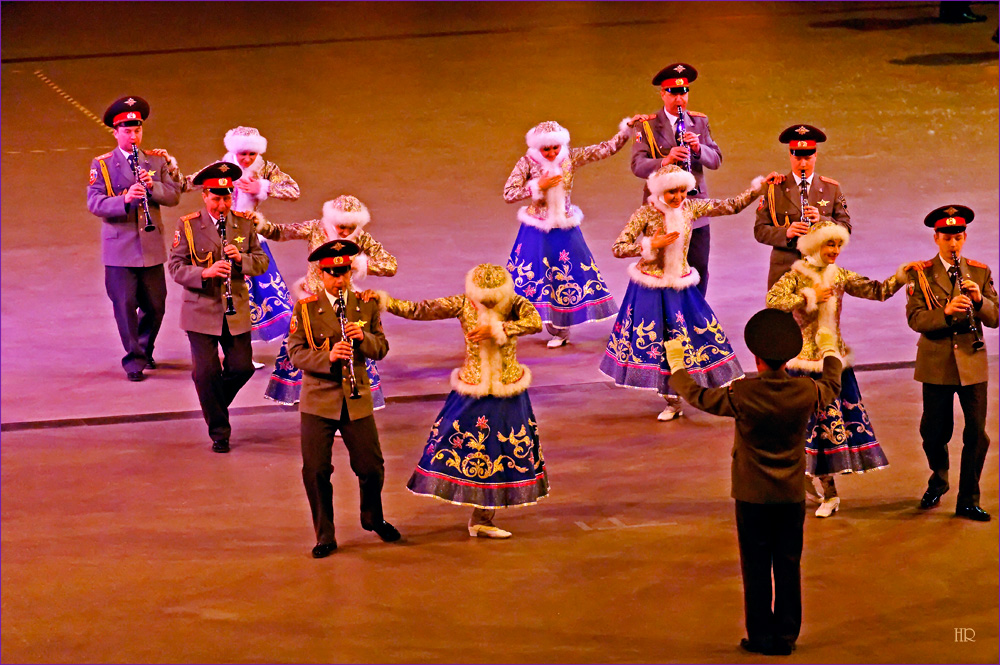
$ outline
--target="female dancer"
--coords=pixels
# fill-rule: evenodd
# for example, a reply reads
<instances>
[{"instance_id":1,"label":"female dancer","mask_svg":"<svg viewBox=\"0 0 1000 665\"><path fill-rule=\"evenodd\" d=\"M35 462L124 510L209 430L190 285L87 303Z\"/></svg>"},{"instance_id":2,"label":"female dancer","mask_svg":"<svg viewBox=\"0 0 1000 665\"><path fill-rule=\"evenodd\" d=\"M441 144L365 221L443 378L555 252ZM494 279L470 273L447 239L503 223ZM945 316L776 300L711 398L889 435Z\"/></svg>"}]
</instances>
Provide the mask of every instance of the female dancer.
<instances>
[{"instance_id":1,"label":"female dancer","mask_svg":"<svg viewBox=\"0 0 1000 665\"><path fill-rule=\"evenodd\" d=\"M475 507L467 528L471 537L509 538L511 533L492 524L496 508L532 504L548 494L548 482L538 437L536 421L527 392L532 377L529 369L517 361L516 337L541 331L542 323L538 311L526 298L516 295L511 277L501 265L481 264L467 274L465 294L419 302L398 300L383 292L365 291L363 299L377 297L383 310L411 320L459 319L467 340L465 364L451 374L452 391L433 425L421 457L407 485L412 492Z\"/></svg>"},{"instance_id":2,"label":"female dancer","mask_svg":"<svg viewBox=\"0 0 1000 665\"><path fill-rule=\"evenodd\" d=\"M366 206L354 196L343 195L324 203L322 219L289 224L279 224L260 218L257 225L258 233L268 239L277 241L306 240L310 251L335 238L349 239L359 245L361 252L352 262L352 282L355 286L368 275L392 277L397 271L397 259L385 250L364 228L370 221L370 214ZM302 373L290 363L284 343L276 359L275 369L265 393L265 397L286 405L296 404L301 388ZM322 293L324 287L318 265L310 262L306 276L294 285L297 298ZM375 410L384 408L385 402L377 366L374 360L366 359L366 369L369 376Z\"/></svg>"},{"instance_id":3,"label":"female dancer","mask_svg":"<svg viewBox=\"0 0 1000 665\"><path fill-rule=\"evenodd\" d=\"M529 199L529 204L521 207L517 215L521 225L507 264L507 269L512 275L516 292L530 301L537 307L551 336L547 347L557 348L567 343L571 326L607 318L615 314L618 310L579 228L583 216L579 208L571 204L570 195L576 170L583 165L610 157L620 150L631 136L630 127L647 116L638 115L620 122L618 133L608 141L582 148L569 148L569 132L554 121L542 122L526 134L527 152L517 162L504 187L504 198L508 203Z\"/></svg>"},{"instance_id":4,"label":"female dancer","mask_svg":"<svg viewBox=\"0 0 1000 665\"><path fill-rule=\"evenodd\" d=\"M705 216L731 215L741 211L763 192L764 178L755 178L749 190L726 200L687 198L687 192L695 187L694 177L676 165L663 166L646 180L651 193L646 204L635 211L612 247L616 258L641 257L628 270L630 282L600 366L600 370L621 386L656 390L668 403L657 419L667 422L681 415L680 399L668 385L670 371L662 345L669 339L681 339L684 343L686 369L704 387L721 386L743 376L743 371L725 334L704 297L695 287L700 279L698 272L686 262L693 220Z\"/></svg>"},{"instance_id":5,"label":"female dancer","mask_svg":"<svg viewBox=\"0 0 1000 665\"><path fill-rule=\"evenodd\" d=\"M787 363L790 373L820 376L822 368L822 356L815 336L820 328L827 328L835 334L843 366L840 397L813 417L806 444L807 477L819 480L822 501L815 513L820 518L830 517L839 509L840 501L834 481L835 474L859 473L888 466L888 461L879 444L862 401L852 363L851 352L841 336L840 319L844 295L880 301L888 299L905 284L906 278L901 266L896 274L881 282L870 279L836 265L837 258L850 239L848 229L831 222L819 222L797 240L797 247L803 257L771 287L767 295L767 307L791 312L801 328L804 346L798 356Z\"/></svg>"}]
</instances>

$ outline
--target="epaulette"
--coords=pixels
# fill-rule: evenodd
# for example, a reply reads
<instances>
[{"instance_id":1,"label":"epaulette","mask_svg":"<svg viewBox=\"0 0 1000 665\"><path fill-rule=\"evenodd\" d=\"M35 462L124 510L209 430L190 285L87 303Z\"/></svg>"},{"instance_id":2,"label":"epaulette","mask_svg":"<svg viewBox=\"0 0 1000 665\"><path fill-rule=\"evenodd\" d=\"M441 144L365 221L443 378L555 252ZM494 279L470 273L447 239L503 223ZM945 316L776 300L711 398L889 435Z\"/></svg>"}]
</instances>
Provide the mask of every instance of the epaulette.
<instances>
[{"instance_id":1,"label":"epaulette","mask_svg":"<svg viewBox=\"0 0 1000 665\"><path fill-rule=\"evenodd\" d=\"M155 156L152 149L146 150L148 149L143 149L142 151L145 155L150 156Z\"/></svg>"},{"instance_id":2,"label":"epaulette","mask_svg":"<svg viewBox=\"0 0 1000 665\"><path fill-rule=\"evenodd\" d=\"M298 302L300 303L304 303L313 302L318 300L318 296L314 294L313 294L300 299Z\"/></svg>"},{"instance_id":3,"label":"epaulette","mask_svg":"<svg viewBox=\"0 0 1000 665\"><path fill-rule=\"evenodd\" d=\"M201 212L197 211L181 217L180 220L185 221L190 220L200 216Z\"/></svg>"},{"instance_id":4,"label":"epaulette","mask_svg":"<svg viewBox=\"0 0 1000 665\"><path fill-rule=\"evenodd\" d=\"M706 114L694 111L688 110L687 112L689 116L696 117L703 117L707 118Z\"/></svg>"},{"instance_id":5,"label":"epaulette","mask_svg":"<svg viewBox=\"0 0 1000 665\"><path fill-rule=\"evenodd\" d=\"M109 158L112 155L114 151L113 150L103 154L96 157L94 158L98 160Z\"/></svg>"},{"instance_id":6,"label":"epaulette","mask_svg":"<svg viewBox=\"0 0 1000 665\"><path fill-rule=\"evenodd\" d=\"M908 263L904 265L904 271L915 270L925 270L933 266L934 260L927 260L925 261L917 261Z\"/></svg>"},{"instance_id":7,"label":"epaulette","mask_svg":"<svg viewBox=\"0 0 1000 665\"><path fill-rule=\"evenodd\" d=\"M986 264L970 259L966 259L968 265L975 267L984 269L988 269L988 266Z\"/></svg>"},{"instance_id":8,"label":"epaulette","mask_svg":"<svg viewBox=\"0 0 1000 665\"><path fill-rule=\"evenodd\" d=\"M839 182L833 179L829 178L825 176L819 176L821 180L830 184L838 186L841 184Z\"/></svg>"},{"instance_id":9,"label":"epaulette","mask_svg":"<svg viewBox=\"0 0 1000 665\"><path fill-rule=\"evenodd\" d=\"M235 216L236 216L247 219L251 219L251 217L250 213L242 211L233 210L229 211Z\"/></svg>"}]
</instances>

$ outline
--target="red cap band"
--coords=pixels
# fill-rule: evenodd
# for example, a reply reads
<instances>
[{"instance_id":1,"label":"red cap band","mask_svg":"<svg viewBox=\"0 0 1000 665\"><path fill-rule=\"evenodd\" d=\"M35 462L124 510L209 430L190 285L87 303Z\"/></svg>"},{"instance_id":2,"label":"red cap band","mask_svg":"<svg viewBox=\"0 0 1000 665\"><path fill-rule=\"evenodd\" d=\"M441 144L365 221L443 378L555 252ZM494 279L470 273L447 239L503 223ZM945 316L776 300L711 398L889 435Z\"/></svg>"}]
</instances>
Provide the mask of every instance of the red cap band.
<instances>
[{"instance_id":1,"label":"red cap band","mask_svg":"<svg viewBox=\"0 0 1000 665\"><path fill-rule=\"evenodd\" d=\"M351 265L353 257L341 255L342 256L327 257L320 259L318 263L321 268L334 267L342 267Z\"/></svg>"},{"instance_id":2,"label":"red cap band","mask_svg":"<svg viewBox=\"0 0 1000 665\"><path fill-rule=\"evenodd\" d=\"M960 226L967 226L967 221L961 217L949 217L936 220L934 228L939 229Z\"/></svg>"},{"instance_id":3,"label":"red cap band","mask_svg":"<svg viewBox=\"0 0 1000 665\"><path fill-rule=\"evenodd\" d=\"M129 121L137 121L142 122L142 117L140 113L136 111L128 111L119 114L114 117L112 124L117 125L122 122Z\"/></svg>"},{"instance_id":4,"label":"red cap band","mask_svg":"<svg viewBox=\"0 0 1000 665\"><path fill-rule=\"evenodd\" d=\"M794 150L815 149L817 144L815 140L792 140L789 144L789 149Z\"/></svg>"},{"instance_id":5,"label":"red cap band","mask_svg":"<svg viewBox=\"0 0 1000 665\"><path fill-rule=\"evenodd\" d=\"M660 85L662 89L681 87L688 87L689 83L688 79L684 78L671 78L663 80Z\"/></svg>"},{"instance_id":6,"label":"red cap band","mask_svg":"<svg viewBox=\"0 0 1000 665\"><path fill-rule=\"evenodd\" d=\"M202 182L203 189L212 189L223 188L230 189L234 187L233 180L230 178L214 178L210 179L207 179Z\"/></svg>"}]
</instances>

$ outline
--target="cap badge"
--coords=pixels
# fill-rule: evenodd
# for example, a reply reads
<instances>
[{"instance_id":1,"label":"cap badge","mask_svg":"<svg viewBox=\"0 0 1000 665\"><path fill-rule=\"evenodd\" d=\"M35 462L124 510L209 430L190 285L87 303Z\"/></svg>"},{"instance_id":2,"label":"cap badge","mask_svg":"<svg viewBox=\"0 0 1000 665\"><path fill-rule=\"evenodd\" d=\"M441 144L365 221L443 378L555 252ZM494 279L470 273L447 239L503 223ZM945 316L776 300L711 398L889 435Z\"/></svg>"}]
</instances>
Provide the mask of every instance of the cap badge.
<instances>
[{"instance_id":1,"label":"cap badge","mask_svg":"<svg viewBox=\"0 0 1000 665\"><path fill-rule=\"evenodd\" d=\"M219 178L218 181L220 187L227 187L228 185L228 179L226 178Z\"/></svg>"},{"instance_id":2,"label":"cap badge","mask_svg":"<svg viewBox=\"0 0 1000 665\"><path fill-rule=\"evenodd\" d=\"M344 246L342 243L338 242L331 247L336 251L340 251Z\"/></svg>"},{"instance_id":3,"label":"cap badge","mask_svg":"<svg viewBox=\"0 0 1000 665\"><path fill-rule=\"evenodd\" d=\"M685 70L684 66L679 64L678 66L674 68L674 72L675 71L679 74Z\"/></svg>"},{"instance_id":4,"label":"cap badge","mask_svg":"<svg viewBox=\"0 0 1000 665\"><path fill-rule=\"evenodd\" d=\"M123 103L129 106L131 106L137 103L138 102L134 99L130 97L130 98L124 101Z\"/></svg>"},{"instance_id":5,"label":"cap badge","mask_svg":"<svg viewBox=\"0 0 1000 665\"><path fill-rule=\"evenodd\" d=\"M126 117L128 118L126 119L135 119L137 116L137 114L133 112L129 112Z\"/></svg>"},{"instance_id":6,"label":"cap badge","mask_svg":"<svg viewBox=\"0 0 1000 665\"><path fill-rule=\"evenodd\" d=\"M950 216L953 216L959 211L953 207L949 207L949 208L943 210L943 213L944 212Z\"/></svg>"},{"instance_id":7,"label":"cap badge","mask_svg":"<svg viewBox=\"0 0 1000 665\"><path fill-rule=\"evenodd\" d=\"M944 221L947 226L953 226L957 224L957 220L953 217L950 217Z\"/></svg>"},{"instance_id":8,"label":"cap badge","mask_svg":"<svg viewBox=\"0 0 1000 665\"><path fill-rule=\"evenodd\" d=\"M679 86L683 86L684 82L684 80L679 78L675 80L675 83Z\"/></svg>"},{"instance_id":9,"label":"cap badge","mask_svg":"<svg viewBox=\"0 0 1000 665\"><path fill-rule=\"evenodd\" d=\"M808 142L806 141L798 141L797 144L798 147L806 147L808 144Z\"/></svg>"},{"instance_id":10,"label":"cap badge","mask_svg":"<svg viewBox=\"0 0 1000 665\"><path fill-rule=\"evenodd\" d=\"M805 126L801 126L795 130L798 134L802 135L807 134L809 130Z\"/></svg>"},{"instance_id":11,"label":"cap badge","mask_svg":"<svg viewBox=\"0 0 1000 665\"><path fill-rule=\"evenodd\" d=\"M219 171L223 173L227 172L229 169L229 167L227 165L223 164L219 167Z\"/></svg>"}]
</instances>

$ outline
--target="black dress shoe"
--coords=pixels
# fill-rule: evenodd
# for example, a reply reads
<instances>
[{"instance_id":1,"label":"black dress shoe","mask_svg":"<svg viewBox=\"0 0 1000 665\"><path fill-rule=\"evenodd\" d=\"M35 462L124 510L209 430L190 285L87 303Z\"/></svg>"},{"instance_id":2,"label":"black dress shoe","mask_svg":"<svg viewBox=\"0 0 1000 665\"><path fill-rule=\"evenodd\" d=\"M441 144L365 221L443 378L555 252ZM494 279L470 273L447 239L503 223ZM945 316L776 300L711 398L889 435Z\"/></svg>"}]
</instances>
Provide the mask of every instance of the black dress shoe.
<instances>
[{"instance_id":1,"label":"black dress shoe","mask_svg":"<svg viewBox=\"0 0 1000 665\"><path fill-rule=\"evenodd\" d=\"M958 517L964 517L975 521L986 522L991 520L991 515L987 512L978 506L961 506L956 509L955 515Z\"/></svg>"},{"instance_id":2,"label":"black dress shoe","mask_svg":"<svg viewBox=\"0 0 1000 665\"><path fill-rule=\"evenodd\" d=\"M944 23L954 24L958 24L982 22L986 20L986 16L974 14L970 11L965 11L957 13L953 12L940 14L940 21Z\"/></svg>"},{"instance_id":3,"label":"black dress shoe","mask_svg":"<svg viewBox=\"0 0 1000 665\"><path fill-rule=\"evenodd\" d=\"M230 452L230 447L228 438L221 440L213 441L212 447L212 451L216 453L226 453Z\"/></svg>"},{"instance_id":4,"label":"black dress shoe","mask_svg":"<svg viewBox=\"0 0 1000 665\"><path fill-rule=\"evenodd\" d=\"M318 544L312 549L312 558L324 558L330 555L337 550L338 547L335 541L334 543Z\"/></svg>"},{"instance_id":5,"label":"black dress shoe","mask_svg":"<svg viewBox=\"0 0 1000 665\"><path fill-rule=\"evenodd\" d=\"M371 527L362 527L366 530L373 531L385 542L394 542L400 540L401 536L400 532L391 524L383 520L381 523Z\"/></svg>"},{"instance_id":6,"label":"black dress shoe","mask_svg":"<svg viewBox=\"0 0 1000 665\"><path fill-rule=\"evenodd\" d=\"M149 369L154 370L152 369L157 369L157 365L155 360L153 358L149 358L146 365L146 368Z\"/></svg>"},{"instance_id":7,"label":"black dress shoe","mask_svg":"<svg viewBox=\"0 0 1000 665\"><path fill-rule=\"evenodd\" d=\"M131 372L127 372L127 377L129 381L136 382L142 381L146 378L142 370Z\"/></svg>"},{"instance_id":8,"label":"black dress shoe","mask_svg":"<svg viewBox=\"0 0 1000 665\"><path fill-rule=\"evenodd\" d=\"M922 509L929 509L937 506L940 502L941 496L946 492L941 490L928 489L925 492L920 501L919 507Z\"/></svg>"}]
</instances>

